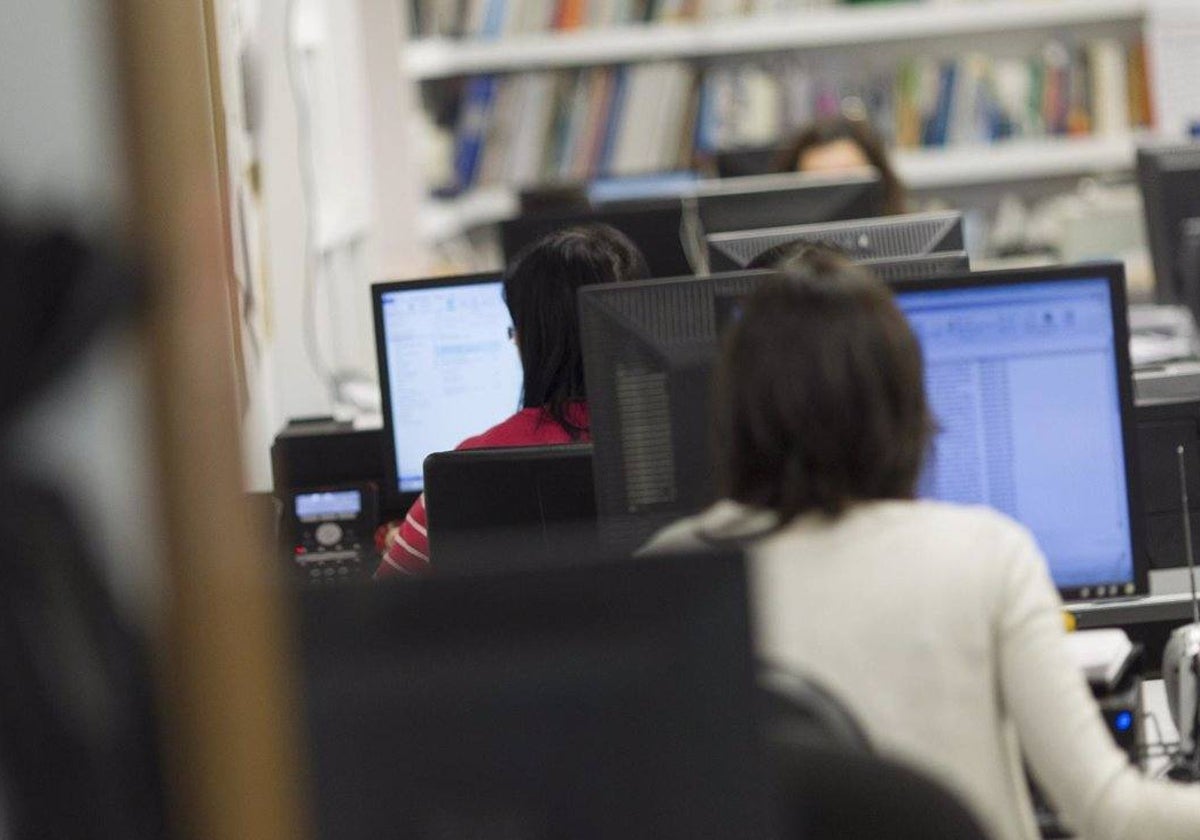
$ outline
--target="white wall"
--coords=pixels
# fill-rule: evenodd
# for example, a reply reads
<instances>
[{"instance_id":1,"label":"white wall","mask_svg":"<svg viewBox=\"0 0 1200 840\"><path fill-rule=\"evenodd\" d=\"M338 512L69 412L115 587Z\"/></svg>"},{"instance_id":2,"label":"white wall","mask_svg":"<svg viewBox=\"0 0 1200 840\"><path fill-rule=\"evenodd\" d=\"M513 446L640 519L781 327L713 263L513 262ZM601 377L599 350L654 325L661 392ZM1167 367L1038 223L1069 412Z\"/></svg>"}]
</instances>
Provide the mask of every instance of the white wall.
<instances>
[{"instance_id":1,"label":"white wall","mask_svg":"<svg viewBox=\"0 0 1200 840\"><path fill-rule=\"evenodd\" d=\"M313 282L315 316L306 311L306 192L302 175L301 131L288 62L288 0L225 0L225 6L254 5L256 18L254 37L263 108L256 144L262 172L262 228L265 304L264 345L254 402L255 422L247 425L247 453L251 485L262 485L253 462L262 460L275 432L291 417L331 414L337 409L330 384L319 376L312 361L311 344L330 368L375 379L375 357L369 288L374 281L422 275L428 262L413 223L422 192L416 159L415 94L398 69L404 34L396 0L297 0L310 15L298 36L306 99L311 110L315 189L318 209L317 272ZM305 337L309 317L315 337Z\"/></svg>"}]
</instances>

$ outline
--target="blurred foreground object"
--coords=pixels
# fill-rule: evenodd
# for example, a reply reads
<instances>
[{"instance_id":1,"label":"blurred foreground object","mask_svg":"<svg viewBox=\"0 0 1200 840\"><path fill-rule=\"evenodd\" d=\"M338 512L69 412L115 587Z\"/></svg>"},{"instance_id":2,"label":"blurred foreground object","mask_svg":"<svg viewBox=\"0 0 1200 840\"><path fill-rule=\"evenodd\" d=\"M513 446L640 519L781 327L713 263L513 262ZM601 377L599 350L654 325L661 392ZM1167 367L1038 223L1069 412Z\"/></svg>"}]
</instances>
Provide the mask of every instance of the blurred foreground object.
<instances>
[{"instance_id":1,"label":"blurred foreground object","mask_svg":"<svg viewBox=\"0 0 1200 840\"><path fill-rule=\"evenodd\" d=\"M49 387L70 372L99 333L132 315L139 293L132 271L68 232L20 231L0 220L0 291L6 304L0 308L0 539L7 548L0 556L0 700L0 782L6 807L0 829L15 838L160 838L166 836L149 671L142 638L122 616L103 576L105 565L79 521L77 512L54 485L35 473L12 438L19 415Z\"/></svg>"}]
</instances>

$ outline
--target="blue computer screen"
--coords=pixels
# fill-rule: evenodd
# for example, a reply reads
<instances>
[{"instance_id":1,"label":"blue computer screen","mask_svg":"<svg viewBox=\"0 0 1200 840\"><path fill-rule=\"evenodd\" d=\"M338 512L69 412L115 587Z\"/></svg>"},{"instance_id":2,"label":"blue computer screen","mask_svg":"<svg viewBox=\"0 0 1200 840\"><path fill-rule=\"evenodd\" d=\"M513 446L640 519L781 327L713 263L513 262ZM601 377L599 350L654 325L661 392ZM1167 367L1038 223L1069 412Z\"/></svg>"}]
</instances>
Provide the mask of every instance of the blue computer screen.
<instances>
[{"instance_id":1,"label":"blue computer screen","mask_svg":"<svg viewBox=\"0 0 1200 840\"><path fill-rule=\"evenodd\" d=\"M1030 528L1048 559L1055 582L1061 588L1099 587L1098 595L1125 592L1134 575L1113 317L1109 285L1104 278L1027 283L998 283L989 287L905 291L896 296L923 348L928 397L939 428L919 486L921 496L954 502L986 504L1010 515Z\"/></svg>"},{"instance_id":2,"label":"blue computer screen","mask_svg":"<svg viewBox=\"0 0 1200 840\"><path fill-rule=\"evenodd\" d=\"M393 443L399 491L412 493L423 489L423 461L428 454L452 449L465 439L482 432L513 414L519 408L523 376L517 349L509 337L510 316L503 298L500 278L487 282L394 290L382 293L382 318Z\"/></svg>"}]
</instances>

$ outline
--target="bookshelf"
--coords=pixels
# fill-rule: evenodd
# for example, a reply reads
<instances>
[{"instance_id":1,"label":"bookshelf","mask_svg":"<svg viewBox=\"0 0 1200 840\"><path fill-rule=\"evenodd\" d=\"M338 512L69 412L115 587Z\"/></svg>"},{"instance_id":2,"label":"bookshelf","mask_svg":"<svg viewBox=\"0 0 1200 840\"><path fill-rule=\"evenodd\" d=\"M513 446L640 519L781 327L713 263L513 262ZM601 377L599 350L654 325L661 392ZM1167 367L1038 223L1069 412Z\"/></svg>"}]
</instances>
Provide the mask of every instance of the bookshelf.
<instances>
[{"instance_id":1,"label":"bookshelf","mask_svg":"<svg viewBox=\"0 0 1200 840\"><path fill-rule=\"evenodd\" d=\"M510 35L500 38L420 38L404 45L400 63L403 74L419 85L457 84L457 80L488 75L500 80L523 74L592 72L588 69L653 62L690 62L706 68L725 60L775 60L772 56L847 55L875 56L882 50L920 52L927 48L912 44L962 44L962 50L980 49L984 41L1052 39L1085 31L1112 37L1113 32L1139 33L1155 0L974 0L960 3L908 2L839 7L692 22L651 23ZM1090 135L1032 137L1000 140L993 145L965 144L903 149L893 152L898 173L911 189L918 192L1125 171L1131 167L1140 130L1122 127ZM428 241L441 241L515 215L517 204L514 187L485 179L452 199L426 199L421 216L420 234Z\"/></svg>"},{"instance_id":2,"label":"bookshelf","mask_svg":"<svg viewBox=\"0 0 1200 840\"><path fill-rule=\"evenodd\" d=\"M1132 168L1139 134L1131 133L1112 137L1050 138L1031 141L1013 141L990 146L949 149L903 150L894 153L893 160L898 174L910 190L917 192L1028 180L1079 177L1094 174L1126 171ZM428 199L422 210L421 234L432 241L450 238L470 229L499 222L517 215L518 203L515 189L493 186L480 188L451 199Z\"/></svg>"},{"instance_id":3,"label":"bookshelf","mask_svg":"<svg viewBox=\"0 0 1200 840\"><path fill-rule=\"evenodd\" d=\"M872 7L848 7L691 23L634 24L595 30L577 30L510 37L500 40L429 38L409 42L402 63L410 78L423 81L483 73L498 73L681 58L698 58L935 39L1017 31L1057 29L1092 24L1139 20L1145 15L1149 0L981 0L958 4L902 3Z\"/></svg>"}]
</instances>

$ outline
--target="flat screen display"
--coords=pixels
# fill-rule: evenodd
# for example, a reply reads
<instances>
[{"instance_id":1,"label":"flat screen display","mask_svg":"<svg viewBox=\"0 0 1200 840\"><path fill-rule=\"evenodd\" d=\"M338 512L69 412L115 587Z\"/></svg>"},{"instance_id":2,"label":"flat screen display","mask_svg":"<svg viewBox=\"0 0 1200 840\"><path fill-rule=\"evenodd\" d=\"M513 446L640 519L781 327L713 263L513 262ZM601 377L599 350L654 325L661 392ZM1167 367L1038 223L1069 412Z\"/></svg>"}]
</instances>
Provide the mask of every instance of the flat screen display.
<instances>
[{"instance_id":1,"label":"flat screen display","mask_svg":"<svg viewBox=\"0 0 1200 840\"><path fill-rule=\"evenodd\" d=\"M423 461L430 453L452 450L466 438L477 435L512 415L520 406L523 375L517 348L509 335L511 319L503 298L500 277L454 279L439 283L392 284L378 294L377 326L381 331L381 376L387 392L385 427L391 435L398 492L413 493L423 490Z\"/></svg>"},{"instance_id":2,"label":"flat screen display","mask_svg":"<svg viewBox=\"0 0 1200 840\"><path fill-rule=\"evenodd\" d=\"M987 505L1010 515L1032 531L1048 560L1057 587L1085 597L1133 593L1135 572L1122 421L1121 372L1109 280L1082 278L1036 282L979 284L966 288L903 289L896 297L923 347L927 391L938 429L918 490L923 497L952 502Z\"/></svg>"},{"instance_id":3,"label":"flat screen display","mask_svg":"<svg viewBox=\"0 0 1200 840\"><path fill-rule=\"evenodd\" d=\"M302 522L309 522L327 520L346 520L356 518L362 511L362 493L356 490L306 493L295 495L295 516Z\"/></svg>"}]
</instances>

